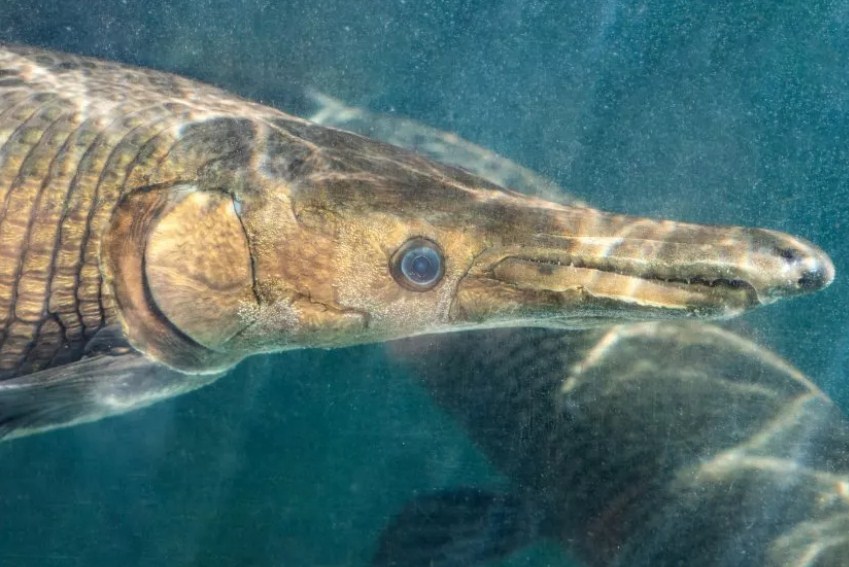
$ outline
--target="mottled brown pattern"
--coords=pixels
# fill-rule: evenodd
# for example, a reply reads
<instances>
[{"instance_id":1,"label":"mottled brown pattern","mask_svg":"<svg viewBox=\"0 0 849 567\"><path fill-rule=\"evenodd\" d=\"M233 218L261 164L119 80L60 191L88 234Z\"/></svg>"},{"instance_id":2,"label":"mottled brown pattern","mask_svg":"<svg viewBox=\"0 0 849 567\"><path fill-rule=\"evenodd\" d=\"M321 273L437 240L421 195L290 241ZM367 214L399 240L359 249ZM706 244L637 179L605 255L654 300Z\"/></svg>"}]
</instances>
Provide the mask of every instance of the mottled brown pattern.
<instances>
[{"instance_id":1,"label":"mottled brown pattern","mask_svg":"<svg viewBox=\"0 0 849 567\"><path fill-rule=\"evenodd\" d=\"M234 195L278 188L274 183L293 183L311 177L332 188L338 180L355 187L375 185L388 188L393 182L417 191L419 177L466 180L467 176L383 144L313 126L300 119L235 97L218 89L164 73L127 67L120 64L19 46L0 46L0 256L0 380L79 359L86 341L103 326L121 321L136 345L178 365L182 358L203 361L220 359L167 321L153 322L164 315L153 306L130 301L122 307L111 294L114 286L105 284L99 248L120 200L139 189L172 187L190 182L198 190L222 190ZM144 271L139 263L116 277L128 280L114 283L120 289L143 288ZM314 252L304 246L299 253L302 262L332 273L333 267L322 263L323 246L317 240ZM134 251L118 242L116 254L139 256L147 237L137 234ZM275 283L264 282L265 303L277 302ZM137 207L148 200L128 203L124 215L146 215ZM223 357L231 363L247 353L239 351ZM344 313L331 303L319 309ZM252 235L260 245L267 238L261 233ZM152 327L129 328L143 320ZM471 185L487 185L478 179Z\"/></svg>"},{"instance_id":2,"label":"mottled brown pattern","mask_svg":"<svg viewBox=\"0 0 849 567\"><path fill-rule=\"evenodd\" d=\"M821 289L834 277L828 256L806 242L778 232L737 227L713 227L616 215L511 192L465 171L436 163L409 151L349 133L329 129L176 76L30 48L0 46L0 380L80 359L86 342L101 328L112 325L146 359L188 373L222 372L249 354L303 347L334 347L487 326L544 326L574 328L627 321L684 317L725 317L784 298ZM413 238L436 242L442 255L440 280L425 293L398 284L390 266L396 251ZM210 266L238 266L243 271L232 288L215 290ZM157 230L177 218L196 230ZM535 180L525 172L499 176L526 184ZM216 206L207 208L203 196L216 194ZM441 139L427 151L446 148L451 140ZM477 151L468 159L493 160L487 153Z\"/></svg>"},{"instance_id":3,"label":"mottled brown pattern","mask_svg":"<svg viewBox=\"0 0 849 567\"><path fill-rule=\"evenodd\" d=\"M0 273L0 379L79 359L86 340L115 318L115 303L103 286L98 256L101 237L116 203L132 189L196 177L201 167L222 153L244 154L246 148L222 148L221 125L215 118L237 112L246 117L233 127L248 132L250 120L270 111L219 91L178 77L70 55L62 55L19 46L0 46Z\"/></svg>"}]
</instances>

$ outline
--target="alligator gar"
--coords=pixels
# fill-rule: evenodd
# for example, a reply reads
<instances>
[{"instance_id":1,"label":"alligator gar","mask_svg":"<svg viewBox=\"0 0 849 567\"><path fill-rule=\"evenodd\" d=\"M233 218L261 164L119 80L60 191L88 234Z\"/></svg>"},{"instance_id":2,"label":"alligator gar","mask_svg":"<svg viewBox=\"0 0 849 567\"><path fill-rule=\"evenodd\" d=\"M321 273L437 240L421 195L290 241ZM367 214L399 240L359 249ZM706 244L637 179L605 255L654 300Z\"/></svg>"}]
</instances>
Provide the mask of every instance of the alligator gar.
<instances>
[{"instance_id":1,"label":"alligator gar","mask_svg":"<svg viewBox=\"0 0 849 567\"><path fill-rule=\"evenodd\" d=\"M448 331L517 326L580 328L656 319L729 317L776 300L822 289L833 279L834 269L825 253L801 239L766 229L706 226L633 217L568 205L509 191L459 169L435 163L406 150L310 122L171 74L20 46L0 46L0 437L11 437L117 414L212 382L248 355L296 348L345 346Z\"/></svg>"}]
</instances>

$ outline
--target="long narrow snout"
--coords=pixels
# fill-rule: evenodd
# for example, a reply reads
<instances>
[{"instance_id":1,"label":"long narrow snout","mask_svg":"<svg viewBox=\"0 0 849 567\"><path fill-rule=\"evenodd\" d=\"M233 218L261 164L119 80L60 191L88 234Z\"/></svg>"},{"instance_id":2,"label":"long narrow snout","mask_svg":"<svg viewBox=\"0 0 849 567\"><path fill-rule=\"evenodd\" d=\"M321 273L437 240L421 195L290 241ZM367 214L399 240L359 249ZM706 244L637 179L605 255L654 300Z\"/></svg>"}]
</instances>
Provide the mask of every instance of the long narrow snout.
<instances>
[{"instance_id":1,"label":"long narrow snout","mask_svg":"<svg viewBox=\"0 0 849 567\"><path fill-rule=\"evenodd\" d=\"M779 299L814 292L827 286L834 279L834 267L827 255L812 244L780 232L761 229L699 225L610 214L586 208L564 207L518 197L510 204L504 203L500 214L514 222L493 224L493 244L480 254L460 284L450 315L456 323L489 326L525 324L561 327L582 327L635 320L689 317L712 318L729 317ZM525 213L505 213L513 207L526 209Z\"/></svg>"}]
</instances>

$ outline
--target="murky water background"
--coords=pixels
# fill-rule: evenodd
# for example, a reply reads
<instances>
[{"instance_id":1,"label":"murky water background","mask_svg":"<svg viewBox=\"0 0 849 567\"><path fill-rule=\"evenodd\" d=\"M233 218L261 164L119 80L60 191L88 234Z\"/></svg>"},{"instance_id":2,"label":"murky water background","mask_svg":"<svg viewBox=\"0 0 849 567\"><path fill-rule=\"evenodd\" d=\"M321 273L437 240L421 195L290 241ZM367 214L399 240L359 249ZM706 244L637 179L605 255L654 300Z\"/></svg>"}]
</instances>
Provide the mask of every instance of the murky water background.
<instances>
[{"instance_id":1,"label":"murky water background","mask_svg":"<svg viewBox=\"0 0 849 567\"><path fill-rule=\"evenodd\" d=\"M849 238L849 2L639 2L451 1L376 0L366 3L331 1L36 2L0 0L0 38L177 71L290 110L304 110L298 89L308 85L357 105L414 118L494 149L547 176L601 208L691 221L764 226L797 234L817 242L833 256L839 278L827 292L764 309L747 317L740 326L793 362L849 411ZM418 491L462 484L502 483L458 428L441 414L424 394L389 365L380 346L328 352L303 352L252 360L211 388L127 416L0 446L0 563L20 566L173 565L362 565L388 516ZM537 549L518 554L509 565L536 565L559 560L555 550Z\"/></svg>"}]
</instances>

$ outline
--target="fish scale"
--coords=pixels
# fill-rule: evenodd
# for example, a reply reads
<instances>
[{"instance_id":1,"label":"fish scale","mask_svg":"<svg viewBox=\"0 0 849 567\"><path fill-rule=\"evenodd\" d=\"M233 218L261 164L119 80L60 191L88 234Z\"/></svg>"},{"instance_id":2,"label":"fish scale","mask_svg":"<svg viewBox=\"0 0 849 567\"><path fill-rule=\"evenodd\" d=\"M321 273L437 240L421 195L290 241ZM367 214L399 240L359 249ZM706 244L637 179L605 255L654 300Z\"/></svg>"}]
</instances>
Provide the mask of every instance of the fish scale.
<instances>
[{"instance_id":1,"label":"fish scale","mask_svg":"<svg viewBox=\"0 0 849 567\"><path fill-rule=\"evenodd\" d=\"M184 138L186 126L234 113L254 122L276 112L208 86L168 74L20 46L0 45L0 263L0 380L80 359L85 342L103 327L118 321L110 286L104 286L99 255L102 236L120 199L135 189L196 178L205 163L214 157L219 140L199 140L195 146Z\"/></svg>"},{"instance_id":2,"label":"fish scale","mask_svg":"<svg viewBox=\"0 0 849 567\"><path fill-rule=\"evenodd\" d=\"M79 214L93 205L84 183L75 183L80 169L63 168L55 166L72 157L66 145L80 120L78 112L70 105L52 100L38 106L2 145L3 165L0 169L0 179L13 181L6 183L4 215L0 221L0 239L6 260L0 268L3 277L0 298L0 313L3 317L3 336L0 342L0 372L27 372L50 360L60 347L80 348L82 324L74 320L80 301L91 299L91 287L78 285L77 273L84 230L59 230L85 221L88 215ZM19 112L4 114L4 118L19 116ZM83 189L75 198L67 199L79 188ZM39 357L27 357L30 350L39 353ZM54 318L65 319L63 329ZM56 276L57 285L51 289L51 280ZM104 315L98 313L99 325ZM61 222L64 217L74 222ZM56 310L50 311L50 302Z\"/></svg>"},{"instance_id":3,"label":"fish scale","mask_svg":"<svg viewBox=\"0 0 849 567\"><path fill-rule=\"evenodd\" d=\"M98 66L71 56L31 55L27 48L2 48L0 56L0 259L0 379L29 373L56 363L77 360L88 337L115 319L115 306L103 284L98 257L101 235L116 204L129 188L150 181L150 164L163 161L175 141L177 129L191 117L186 105L172 104L155 89L180 90L181 79L150 78L147 73L108 64ZM168 164L158 163L158 177L169 178ZM129 97L121 82L134 85L134 95ZM195 97L202 106L206 97L201 92ZM192 168L174 163L174 171Z\"/></svg>"}]
</instances>

